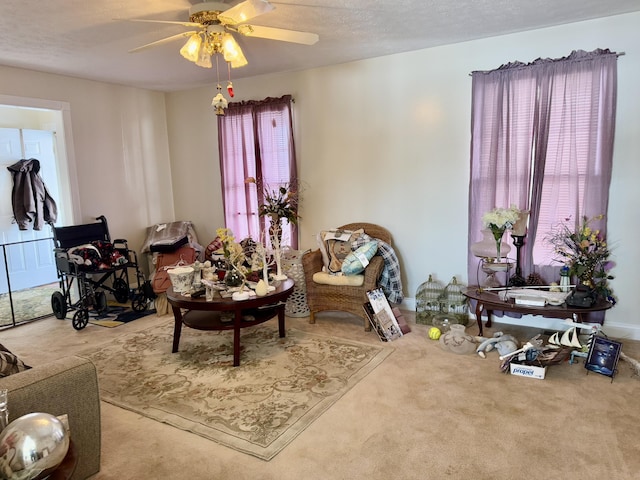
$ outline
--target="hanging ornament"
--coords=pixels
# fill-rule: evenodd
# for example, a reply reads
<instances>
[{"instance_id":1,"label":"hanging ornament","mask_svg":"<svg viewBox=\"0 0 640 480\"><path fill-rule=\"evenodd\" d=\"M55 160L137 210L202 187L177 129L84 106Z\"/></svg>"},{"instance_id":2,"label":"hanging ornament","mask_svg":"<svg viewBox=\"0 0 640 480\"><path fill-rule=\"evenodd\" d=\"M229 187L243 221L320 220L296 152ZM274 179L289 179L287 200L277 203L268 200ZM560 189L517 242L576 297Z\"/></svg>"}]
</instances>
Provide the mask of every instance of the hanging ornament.
<instances>
[{"instance_id":1,"label":"hanging ornament","mask_svg":"<svg viewBox=\"0 0 640 480\"><path fill-rule=\"evenodd\" d=\"M228 81L227 90L231 98L233 98L234 97L234 93L233 86L231 79L231 70L230 63L227 63L228 71Z\"/></svg>"},{"instance_id":2,"label":"hanging ornament","mask_svg":"<svg viewBox=\"0 0 640 480\"><path fill-rule=\"evenodd\" d=\"M220 84L218 84L217 87L218 92L216 96L212 100L212 105L216 110L216 115L224 115L224 110L228 105L228 101L224 97L221 92L221 88L222 88Z\"/></svg>"},{"instance_id":3,"label":"hanging ornament","mask_svg":"<svg viewBox=\"0 0 640 480\"><path fill-rule=\"evenodd\" d=\"M216 65L217 85L217 89L218 93L212 100L212 105L216 110L216 115L220 116L224 116L224 109L228 107L228 102L221 92L222 88L220 84L219 73L218 55L216 55Z\"/></svg>"}]
</instances>

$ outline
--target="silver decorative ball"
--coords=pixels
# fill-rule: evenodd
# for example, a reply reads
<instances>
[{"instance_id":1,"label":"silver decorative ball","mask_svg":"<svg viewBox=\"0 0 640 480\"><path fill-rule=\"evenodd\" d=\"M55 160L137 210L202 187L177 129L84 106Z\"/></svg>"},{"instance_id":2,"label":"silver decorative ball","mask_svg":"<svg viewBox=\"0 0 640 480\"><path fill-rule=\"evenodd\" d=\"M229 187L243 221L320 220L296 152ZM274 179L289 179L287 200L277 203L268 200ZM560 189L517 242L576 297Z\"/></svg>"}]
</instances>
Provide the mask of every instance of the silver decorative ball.
<instances>
[{"instance_id":1,"label":"silver decorative ball","mask_svg":"<svg viewBox=\"0 0 640 480\"><path fill-rule=\"evenodd\" d=\"M45 413L30 413L12 421L0 434L0 479L17 480L32 480L46 477L60 464L66 455L69 447L69 437L62 422L55 416Z\"/></svg>"}]
</instances>

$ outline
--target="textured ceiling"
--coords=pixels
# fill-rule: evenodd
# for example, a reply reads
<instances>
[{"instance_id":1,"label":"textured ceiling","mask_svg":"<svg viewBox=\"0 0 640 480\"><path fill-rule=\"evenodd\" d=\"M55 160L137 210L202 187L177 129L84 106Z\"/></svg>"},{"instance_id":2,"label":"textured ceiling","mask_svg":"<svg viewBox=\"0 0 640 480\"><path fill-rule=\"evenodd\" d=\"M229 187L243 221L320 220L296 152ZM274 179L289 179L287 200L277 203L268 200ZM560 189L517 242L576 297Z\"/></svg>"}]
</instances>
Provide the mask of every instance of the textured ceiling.
<instances>
[{"instance_id":1,"label":"textured ceiling","mask_svg":"<svg viewBox=\"0 0 640 480\"><path fill-rule=\"evenodd\" d=\"M406 0L385 1L365 0L285 0L270 2L276 7L273 11L255 18L252 24L318 33L320 40L313 47L277 41L236 36L249 62L248 66L233 70L232 79L276 72L299 70L545 27L640 10L640 0ZM210 84L215 80L215 69L204 69L182 58L178 53L183 41L178 40L136 53L127 53L133 48L185 31L185 27L175 25L129 22L122 19L151 19L188 21L188 9L196 0L3 0L0 4L0 64L163 91L182 90ZM227 78L224 67L220 77ZM228 1L230 7L239 1Z\"/></svg>"}]
</instances>

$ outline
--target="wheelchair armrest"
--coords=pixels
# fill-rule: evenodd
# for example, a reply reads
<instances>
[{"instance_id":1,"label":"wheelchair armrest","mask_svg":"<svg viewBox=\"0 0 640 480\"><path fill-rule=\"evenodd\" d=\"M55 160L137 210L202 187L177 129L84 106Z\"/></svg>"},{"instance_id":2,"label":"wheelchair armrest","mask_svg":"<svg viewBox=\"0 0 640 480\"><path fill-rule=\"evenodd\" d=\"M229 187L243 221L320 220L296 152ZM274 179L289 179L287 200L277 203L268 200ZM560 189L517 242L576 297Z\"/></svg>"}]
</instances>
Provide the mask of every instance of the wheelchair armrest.
<instances>
[{"instance_id":1,"label":"wheelchair armrest","mask_svg":"<svg viewBox=\"0 0 640 480\"><path fill-rule=\"evenodd\" d=\"M128 244L126 239L116 239L112 241L113 247L123 255L127 255L129 251Z\"/></svg>"}]
</instances>

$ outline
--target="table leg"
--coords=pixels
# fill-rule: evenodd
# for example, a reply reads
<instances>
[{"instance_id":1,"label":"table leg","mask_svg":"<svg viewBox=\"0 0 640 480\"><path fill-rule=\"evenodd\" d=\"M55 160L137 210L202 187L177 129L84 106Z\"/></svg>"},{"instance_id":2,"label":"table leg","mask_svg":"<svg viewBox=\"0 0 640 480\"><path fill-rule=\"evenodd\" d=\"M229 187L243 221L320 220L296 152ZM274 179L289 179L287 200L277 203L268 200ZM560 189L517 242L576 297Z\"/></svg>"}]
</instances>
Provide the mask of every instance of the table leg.
<instances>
[{"instance_id":1,"label":"table leg","mask_svg":"<svg viewBox=\"0 0 640 480\"><path fill-rule=\"evenodd\" d=\"M180 307L172 306L174 317L175 324L174 327L174 333L172 353L178 352L182 326L182 313Z\"/></svg>"},{"instance_id":2,"label":"table leg","mask_svg":"<svg viewBox=\"0 0 640 480\"><path fill-rule=\"evenodd\" d=\"M279 336L280 338L284 338L286 334L285 327L285 307L283 304L282 306L278 308L278 316Z\"/></svg>"},{"instance_id":3,"label":"table leg","mask_svg":"<svg viewBox=\"0 0 640 480\"><path fill-rule=\"evenodd\" d=\"M483 336L482 314L483 307L482 303L478 301L476 304L475 312L477 323L479 330L479 336Z\"/></svg>"},{"instance_id":4,"label":"table leg","mask_svg":"<svg viewBox=\"0 0 640 480\"><path fill-rule=\"evenodd\" d=\"M242 317L242 312L239 308L235 310L234 329L234 346L233 344L234 359L233 366L235 367L240 365L240 336Z\"/></svg>"}]
</instances>

